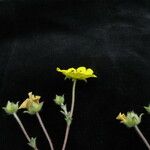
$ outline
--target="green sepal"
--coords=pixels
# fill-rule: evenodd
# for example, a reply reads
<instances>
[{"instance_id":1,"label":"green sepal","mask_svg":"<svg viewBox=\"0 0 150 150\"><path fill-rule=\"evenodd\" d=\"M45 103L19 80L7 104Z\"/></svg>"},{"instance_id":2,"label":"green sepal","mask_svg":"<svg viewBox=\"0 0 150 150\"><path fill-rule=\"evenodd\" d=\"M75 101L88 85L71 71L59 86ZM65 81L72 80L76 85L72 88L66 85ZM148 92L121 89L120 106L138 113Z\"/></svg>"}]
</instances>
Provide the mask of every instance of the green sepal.
<instances>
[{"instance_id":1,"label":"green sepal","mask_svg":"<svg viewBox=\"0 0 150 150\"><path fill-rule=\"evenodd\" d=\"M34 149L38 148L36 146L36 138L31 137L30 142L27 144Z\"/></svg>"},{"instance_id":2,"label":"green sepal","mask_svg":"<svg viewBox=\"0 0 150 150\"><path fill-rule=\"evenodd\" d=\"M39 103L32 102L31 107L30 105L27 111L24 111L24 113L29 113L27 114L33 115L40 111L41 111L43 104L43 102Z\"/></svg>"}]
</instances>

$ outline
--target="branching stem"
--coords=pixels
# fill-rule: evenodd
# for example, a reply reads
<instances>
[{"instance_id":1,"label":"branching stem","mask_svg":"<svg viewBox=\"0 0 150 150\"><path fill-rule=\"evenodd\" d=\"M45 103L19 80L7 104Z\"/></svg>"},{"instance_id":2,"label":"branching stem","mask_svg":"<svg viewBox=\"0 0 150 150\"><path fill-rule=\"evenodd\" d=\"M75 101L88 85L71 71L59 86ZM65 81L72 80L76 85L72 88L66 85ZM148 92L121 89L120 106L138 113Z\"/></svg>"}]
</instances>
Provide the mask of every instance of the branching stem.
<instances>
[{"instance_id":1,"label":"branching stem","mask_svg":"<svg viewBox=\"0 0 150 150\"><path fill-rule=\"evenodd\" d=\"M22 123L20 119L16 113L13 114L13 115L19 125L25 136L28 141L29 143L31 139L30 138ZM35 148L33 149L37 150L39 149Z\"/></svg>"},{"instance_id":2,"label":"branching stem","mask_svg":"<svg viewBox=\"0 0 150 150\"><path fill-rule=\"evenodd\" d=\"M73 116L75 102L75 94L76 84L77 80L73 80L72 93L72 100L71 104L70 117L71 119ZM66 129L65 136L62 148L62 150L65 150L67 142L70 129L70 124L67 124Z\"/></svg>"}]
</instances>

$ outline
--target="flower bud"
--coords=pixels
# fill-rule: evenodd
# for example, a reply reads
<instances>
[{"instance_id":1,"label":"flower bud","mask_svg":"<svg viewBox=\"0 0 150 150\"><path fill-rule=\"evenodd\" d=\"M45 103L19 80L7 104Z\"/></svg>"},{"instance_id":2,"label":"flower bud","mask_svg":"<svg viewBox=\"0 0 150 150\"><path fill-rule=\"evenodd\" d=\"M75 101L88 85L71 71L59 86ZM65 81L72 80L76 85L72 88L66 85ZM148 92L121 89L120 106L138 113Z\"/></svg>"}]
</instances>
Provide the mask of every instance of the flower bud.
<instances>
[{"instance_id":1,"label":"flower bud","mask_svg":"<svg viewBox=\"0 0 150 150\"><path fill-rule=\"evenodd\" d=\"M144 106L146 107L144 107L146 111L150 114L150 103L148 107Z\"/></svg>"},{"instance_id":2,"label":"flower bud","mask_svg":"<svg viewBox=\"0 0 150 150\"><path fill-rule=\"evenodd\" d=\"M18 101L16 104L12 102L8 101L6 107L3 107L3 109L4 109L6 113L11 114L13 114L17 112L18 110Z\"/></svg>"},{"instance_id":3,"label":"flower bud","mask_svg":"<svg viewBox=\"0 0 150 150\"><path fill-rule=\"evenodd\" d=\"M30 146L34 149L36 149L36 138L31 137L30 142L27 144Z\"/></svg>"},{"instance_id":4,"label":"flower bud","mask_svg":"<svg viewBox=\"0 0 150 150\"><path fill-rule=\"evenodd\" d=\"M57 95L56 96L54 100L55 103L60 106L64 104L64 95L61 96Z\"/></svg>"}]
</instances>

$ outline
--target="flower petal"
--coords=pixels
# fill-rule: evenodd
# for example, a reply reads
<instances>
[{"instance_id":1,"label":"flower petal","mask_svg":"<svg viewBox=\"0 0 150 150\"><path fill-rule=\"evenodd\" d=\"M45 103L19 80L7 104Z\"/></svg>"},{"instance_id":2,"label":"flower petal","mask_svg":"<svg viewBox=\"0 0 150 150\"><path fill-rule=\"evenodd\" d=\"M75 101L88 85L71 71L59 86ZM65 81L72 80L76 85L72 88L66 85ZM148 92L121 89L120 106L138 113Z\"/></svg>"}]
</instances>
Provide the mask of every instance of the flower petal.
<instances>
[{"instance_id":1,"label":"flower petal","mask_svg":"<svg viewBox=\"0 0 150 150\"><path fill-rule=\"evenodd\" d=\"M19 107L19 109L22 109L27 108L28 100L27 98Z\"/></svg>"},{"instance_id":2,"label":"flower petal","mask_svg":"<svg viewBox=\"0 0 150 150\"><path fill-rule=\"evenodd\" d=\"M66 78L69 78L81 80L86 80L88 78L93 77L97 77L97 76L93 74L93 70L89 68L87 70L86 67L81 66L81 67L76 68L78 69L72 68L70 68L66 70L61 70L60 68L56 68L57 71L60 72L66 76Z\"/></svg>"}]
</instances>

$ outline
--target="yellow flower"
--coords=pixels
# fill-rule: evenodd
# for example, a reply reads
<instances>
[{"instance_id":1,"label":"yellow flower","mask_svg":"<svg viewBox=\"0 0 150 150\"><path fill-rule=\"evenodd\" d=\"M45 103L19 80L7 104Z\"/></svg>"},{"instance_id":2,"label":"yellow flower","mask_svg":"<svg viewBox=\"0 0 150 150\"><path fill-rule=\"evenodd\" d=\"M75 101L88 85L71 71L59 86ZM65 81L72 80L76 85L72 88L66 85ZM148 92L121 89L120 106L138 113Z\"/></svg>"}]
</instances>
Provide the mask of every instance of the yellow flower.
<instances>
[{"instance_id":1,"label":"yellow flower","mask_svg":"<svg viewBox=\"0 0 150 150\"><path fill-rule=\"evenodd\" d=\"M125 122L127 118L125 114L123 114L119 113L119 114L116 118L116 119L121 121L121 123Z\"/></svg>"},{"instance_id":2,"label":"yellow flower","mask_svg":"<svg viewBox=\"0 0 150 150\"><path fill-rule=\"evenodd\" d=\"M75 79L82 80L86 80L88 78L92 77L96 78L98 76L94 75L94 74L93 70L89 68L87 69L84 67L78 67L77 69L73 68L70 68L66 70L62 70L59 68L55 69L59 72L60 72L66 76L66 78L71 78L77 80Z\"/></svg>"},{"instance_id":3,"label":"yellow flower","mask_svg":"<svg viewBox=\"0 0 150 150\"><path fill-rule=\"evenodd\" d=\"M40 101L41 96L35 96L31 93L33 92L29 92L28 94L29 98L28 98L20 105L19 109L26 108L27 109L34 103L39 104L39 99Z\"/></svg>"}]
</instances>

